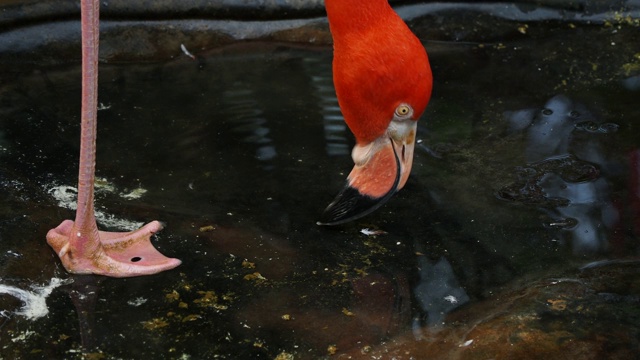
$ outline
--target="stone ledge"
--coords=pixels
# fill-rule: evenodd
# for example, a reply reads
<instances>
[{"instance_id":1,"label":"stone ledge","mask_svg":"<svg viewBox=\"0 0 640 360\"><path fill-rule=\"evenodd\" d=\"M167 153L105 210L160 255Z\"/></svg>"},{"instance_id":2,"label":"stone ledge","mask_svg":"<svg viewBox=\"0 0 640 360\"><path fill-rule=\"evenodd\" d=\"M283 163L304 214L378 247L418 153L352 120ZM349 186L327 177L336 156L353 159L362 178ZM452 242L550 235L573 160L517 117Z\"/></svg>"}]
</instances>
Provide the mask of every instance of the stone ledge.
<instances>
[{"instance_id":1,"label":"stone ledge","mask_svg":"<svg viewBox=\"0 0 640 360\"><path fill-rule=\"evenodd\" d=\"M167 59L181 54L180 45L184 44L192 52L203 51L241 41L278 41L311 45L331 45L331 40L322 0L237 0L147 1L107 0L102 2L101 43L101 61L146 61ZM392 1L396 9L423 41L484 42L508 41L535 33L523 34L518 28L523 24L567 23L589 25L601 25L607 22L631 19L629 24L637 26L640 18L640 0L622 1L581 1L545 0L541 1L503 2L454 2ZM0 1L0 63L61 63L79 61L80 47L79 2L66 0L30 1Z\"/></svg>"}]
</instances>

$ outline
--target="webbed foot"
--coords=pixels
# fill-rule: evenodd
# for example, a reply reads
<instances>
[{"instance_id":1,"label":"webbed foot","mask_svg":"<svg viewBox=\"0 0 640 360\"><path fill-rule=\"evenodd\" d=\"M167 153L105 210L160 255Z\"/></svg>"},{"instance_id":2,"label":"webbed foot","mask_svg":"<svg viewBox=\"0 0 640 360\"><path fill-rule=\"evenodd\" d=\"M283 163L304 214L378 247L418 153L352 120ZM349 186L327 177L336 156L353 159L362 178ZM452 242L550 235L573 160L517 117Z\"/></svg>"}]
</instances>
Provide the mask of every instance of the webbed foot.
<instances>
[{"instance_id":1,"label":"webbed foot","mask_svg":"<svg viewBox=\"0 0 640 360\"><path fill-rule=\"evenodd\" d=\"M94 274L115 277L130 277L153 274L174 268L181 264L180 260L164 256L151 244L150 237L162 229L162 225L157 221L150 222L139 229L129 232L113 232L99 231L95 228L84 231L75 227L74 221L65 220L57 227L47 232L47 241L59 256L66 270L75 274Z\"/></svg>"}]
</instances>

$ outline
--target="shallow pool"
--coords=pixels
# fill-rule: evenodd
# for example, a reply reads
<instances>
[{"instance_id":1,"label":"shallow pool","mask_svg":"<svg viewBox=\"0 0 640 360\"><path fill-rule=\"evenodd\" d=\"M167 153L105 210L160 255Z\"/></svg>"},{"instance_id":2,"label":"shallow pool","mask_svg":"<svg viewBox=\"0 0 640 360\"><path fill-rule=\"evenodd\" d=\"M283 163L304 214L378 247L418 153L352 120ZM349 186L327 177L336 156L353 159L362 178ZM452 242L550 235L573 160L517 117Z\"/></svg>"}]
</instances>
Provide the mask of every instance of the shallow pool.
<instances>
[{"instance_id":1,"label":"shallow pool","mask_svg":"<svg viewBox=\"0 0 640 360\"><path fill-rule=\"evenodd\" d=\"M341 188L350 169L353 140L341 117L331 82L331 48L267 42L244 42L162 62L101 64L96 197L101 229L126 230L155 219L167 225L153 242L164 254L184 260L177 269L150 277L119 279L68 275L44 239L48 229L73 216L79 140L80 72L78 64L5 67L0 93L0 358L186 359L423 358L561 358L567 353L586 359L635 357L639 348L640 150L639 130L640 58L637 27L631 23L593 25L541 22L517 29L531 36L475 43L426 41L435 78L434 95L420 124L413 172L405 188L375 213L342 227L315 226L321 212Z\"/></svg>"}]
</instances>

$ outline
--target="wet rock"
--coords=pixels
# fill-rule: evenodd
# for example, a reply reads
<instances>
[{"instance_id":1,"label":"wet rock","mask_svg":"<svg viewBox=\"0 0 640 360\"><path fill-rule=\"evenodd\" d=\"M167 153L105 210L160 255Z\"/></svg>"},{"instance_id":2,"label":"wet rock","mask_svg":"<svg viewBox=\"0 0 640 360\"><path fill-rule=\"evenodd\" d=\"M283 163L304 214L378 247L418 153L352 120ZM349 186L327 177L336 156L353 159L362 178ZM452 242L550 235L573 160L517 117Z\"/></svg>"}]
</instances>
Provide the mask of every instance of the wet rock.
<instances>
[{"instance_id":1,"label":"wet rock","mask_svg":"<svg viewBox=\"0 0 640 360\"><path fill-rule=\"evenodd\" d=\"M605 123L599 124L595 122L591 121L586 121L575 124L575 129L593 133L612 133L618 131L619 125L612 123Z\"/></svg>"},{"instance_id":2,"label":"wet rock","mask_svg":"<svg viewBox=\"0 0 640 360\"><path fill-rule=\"evenodd\" d=\"M255 40L282 41L318 45L330 45L331 39L322 0L248 0L244 1L224 0L208 1L202 0L180 1L170 0L153 2L145 1L108 0L101 2L101 58L105 61L159 60L181 55L180 44L197 51L221 47L235 41ZM551 21L569 21L599 24L630 14L637 17L638 5L623 3L597 7L586 1L529 0L514 4L497 4L473 2L463 3L408 1L390 1L421 39L452 41L483 42L516 40L539 34L532 22ZM79 2L66 0L40 1L5 1L0 7L0 61L17 63L78 61L80 48ZM531 27L513 23L532 23Z\"/></svg>"},{"instance_id":3,"label":"wet rock","mask_svg":"<svg viewBox=\"0 0 640 360\"><path fill-rule=\"evenodd\" d=\"M519 180L500 189L496 194L500 199L524 204L540 206L552 208L560 206L567 206L571 200L559 197L550 196L545 192L545 188L543 183L547 178L547 174L554 174L560 177L563 181L573 183L579 183L598 180L600 172L597 166L588 162L579 159L572 155L559 157L553 158L531 164L524 168L517 169Z\"/></svg>"},{"instance_id":4,"label":"wet rock","mask_svg":"<svg viewBox=\"0 0 640 360\"><path fill-rule=\"evenodd\" d=\"M640 298L640 263L636 261L612 261L594 264L566 276L552 277L526 284L518 288L498 295L482 303L467 307L451 315L446 322L451 325L444 329L415 329L374 348L354 349L340 358L359 359L365 349L367 358L400 359L538 359L542 358L549 359L633 359L637 357L640 340L640 333L636 325L640 320L638 309Z\"/></svg>"}]
</instances>

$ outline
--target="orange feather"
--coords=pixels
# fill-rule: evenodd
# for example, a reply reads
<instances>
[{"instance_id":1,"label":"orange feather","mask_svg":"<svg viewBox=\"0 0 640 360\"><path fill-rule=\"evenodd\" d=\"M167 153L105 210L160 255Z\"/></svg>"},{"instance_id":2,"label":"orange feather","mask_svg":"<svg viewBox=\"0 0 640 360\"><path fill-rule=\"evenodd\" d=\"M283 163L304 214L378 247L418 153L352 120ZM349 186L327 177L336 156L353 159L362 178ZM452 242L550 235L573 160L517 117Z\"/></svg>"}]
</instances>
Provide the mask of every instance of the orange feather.
<instances>
[{"instance_id":1,"label":"orange feather","mask_svg":"<svg viewBox=\"0 0 640 360\"><path fill-rule=\"evenodd\" d=\"M414 110L413 120L417 120L425 110L431 94L432 86L432 76L427 53L419 40L385 0L324 0L334 43L333 77L339 104L346 122L359 144L370 142L383 135L387 129L397 106L403 103L409 104Z\"/></svg>"}]
</instances>

